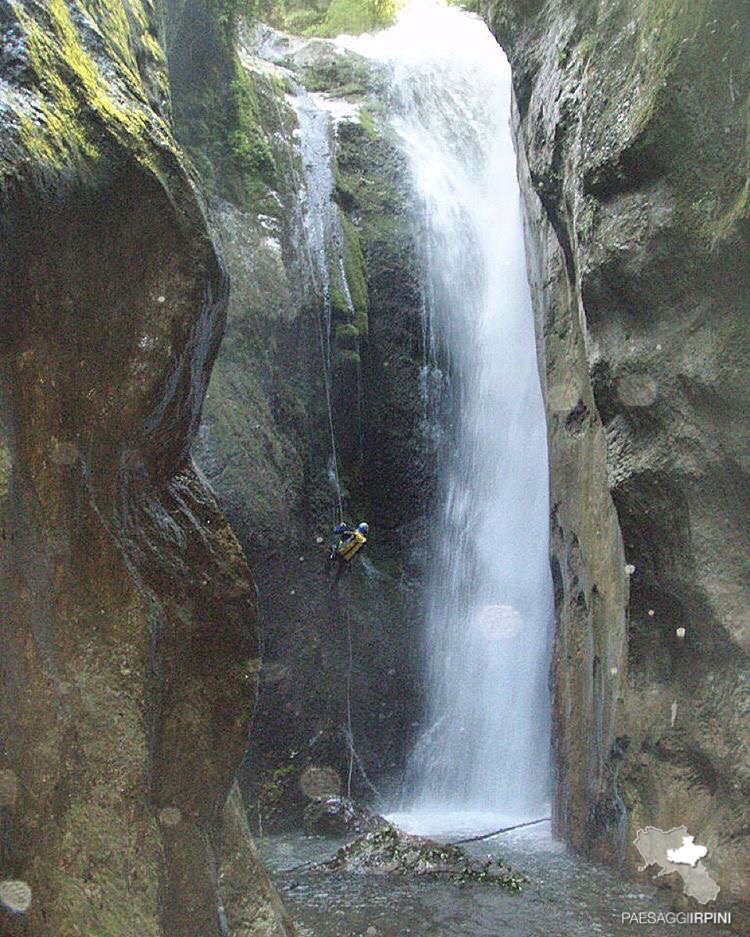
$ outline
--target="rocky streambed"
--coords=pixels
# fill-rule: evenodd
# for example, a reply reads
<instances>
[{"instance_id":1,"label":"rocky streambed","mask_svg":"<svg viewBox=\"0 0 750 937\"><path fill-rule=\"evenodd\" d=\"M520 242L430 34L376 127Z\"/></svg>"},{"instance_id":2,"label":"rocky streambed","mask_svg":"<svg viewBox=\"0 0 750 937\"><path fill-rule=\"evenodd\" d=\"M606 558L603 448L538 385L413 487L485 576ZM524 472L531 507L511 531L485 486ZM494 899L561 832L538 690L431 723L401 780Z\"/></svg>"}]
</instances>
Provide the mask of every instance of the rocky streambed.
<instances>
[{"instance_id":1,"label":"rocky streambed","mask_svg":"<svg viewBox=\"0 0 750 937\"><path fill-rule=\"evenodd\" d=\"M540 828L520 830L492 840L465 845L461 851L475 868L489 865L510 870L516 887L497 887L497 883L475 877L438 874L441 851L453 857L451 847L438 847L432 874L423 874L418 861L407 875L403 863L393 862L392 853L403 850L407 866L420 852L414 850L413 838L386 833L339 840L296 833L262 839L258 847L295 921L300 937L427 937L485 937L554 935L558 937L576 937L583 933L618 937L632 934L635 925L623 920L623 914L645 912L666 915L673 907L671 893L654 884L638 885L569 853L562 844L551 838L545 824ZM649 924L648 933L657 937L674 933L675 925ZM680 925L679 933L688 937L706 933L704 925ZM710 931L717 937L728 937L730 931L717 926Z\"/></svg>"}]
</instances>

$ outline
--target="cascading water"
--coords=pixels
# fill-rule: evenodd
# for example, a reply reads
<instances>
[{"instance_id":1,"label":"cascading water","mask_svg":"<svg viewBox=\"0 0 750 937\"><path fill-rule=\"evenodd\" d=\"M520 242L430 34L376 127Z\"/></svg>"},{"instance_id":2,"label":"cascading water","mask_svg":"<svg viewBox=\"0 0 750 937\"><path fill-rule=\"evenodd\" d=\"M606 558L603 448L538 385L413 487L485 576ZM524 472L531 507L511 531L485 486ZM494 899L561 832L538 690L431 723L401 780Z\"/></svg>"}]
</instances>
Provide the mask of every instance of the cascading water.
<instances>
[{"instance_id":1,"label":"cascading water","mask_svg":"<svg viewBox=\"0 0 750 937\"><path fill-rule=\"evenodd\" d=\"M434 374L424 387L440 388L441 400L428 401L428 411L442 413L443 435L439 506L433 527L432 562L426 617L428 726L417 743L407 774L402 825L428 833L443 828L478 828L498 821L543 816L548 796L550 719L547 684L553 591L548 560L548 490L546 432L525 263L520 200L510 125L510 69L500 49L480 19L455 9L424 2L410 5L391 31L342 43L383 64L389 70L393 124L409 162L422 217L416 220L424 248L424 286L428 366ZM445 380L433 379L442 370Z\"/></svg>"}]
</instances>

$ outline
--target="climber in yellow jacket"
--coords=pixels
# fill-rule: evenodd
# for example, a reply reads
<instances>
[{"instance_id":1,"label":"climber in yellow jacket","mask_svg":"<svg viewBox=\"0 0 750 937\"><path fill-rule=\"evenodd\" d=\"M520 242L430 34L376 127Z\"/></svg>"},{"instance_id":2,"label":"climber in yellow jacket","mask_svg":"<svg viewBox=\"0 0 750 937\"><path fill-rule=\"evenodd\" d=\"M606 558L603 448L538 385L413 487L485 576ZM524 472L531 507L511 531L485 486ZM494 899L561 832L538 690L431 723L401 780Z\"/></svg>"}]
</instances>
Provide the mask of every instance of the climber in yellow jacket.
<instances>
[{"instance_id":1,"label":"climber in yellow jacket","mask_svg":"<svg viewBox=\"0 0 750 937\"><path fill-rule=\"evenodd\" d=\"M334 562L338 560L341 567L349 563L360 551L366 545L369 528L367 523L361 522L356 528L343 523L334 528L333 532L336 538L331 546L330 560Z\"/></svg>"}]
</instances>

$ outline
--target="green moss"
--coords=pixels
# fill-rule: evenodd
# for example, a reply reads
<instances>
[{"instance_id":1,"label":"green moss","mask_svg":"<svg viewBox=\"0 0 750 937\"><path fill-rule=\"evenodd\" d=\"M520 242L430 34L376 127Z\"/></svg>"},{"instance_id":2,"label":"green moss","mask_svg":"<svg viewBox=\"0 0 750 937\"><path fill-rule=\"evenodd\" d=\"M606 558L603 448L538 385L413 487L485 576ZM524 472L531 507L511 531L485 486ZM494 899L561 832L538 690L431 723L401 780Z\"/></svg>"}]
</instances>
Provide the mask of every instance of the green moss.
<instances>
[{"instance_id":1,"label":"green moss","mask_svg":"<svg viewBox=\"0 0 750 937\"><path fill-rule=\"evenodd\" d=\"M583 34L576 48L576 53L579 60L582 64L586 63L593 53L596 47L597 40L596 35L592 30Z\"/></svg>"},{"instance_id":2,"label":"green moss","mask_svg":"<svg viewBox=\"0 0 750 937\"><path fill-rule=\"evenodd\" d=\"M182 13L172 25L170 44L170 68L176 133L202 177L209 192L227 198L245 210L259 210L263 200L275 182L276 169L271 148L265 133L256 82L260 79L244 70L236 52L237 20L240 13L252 12L253 4L238 0L188 0Z\"/></svg>"},{"instance_id":3,"label":"green moss","mask_svg":"<svg viewBox=\"0 0 750 937\"><path fill-rule=\"evenodd\" d=\"M276 819L281 815L298 772L296 760L299 753L295 750L291 750L284 761L266 770L261 777L259 784L257 798L257 809L264 822L270 822Z\"/></svg>"},{"instance_id":4,"label":"green moss","mask_svg":"<svg viewBox=\"0 0 750 937\"><path fill-rule=\"evenodd\" d=\"M354 321L361 337L367 337L369 326L369 299L365 263L358 231L349 220L343 215L342 224L346 239L344 262L345 272L354 310Z\"/></svg>"},{"instance_id":5,"label":"green moss","mask_svg":"<svg viewBox=\"0 0 750 937\"><path fill-rule=\"evenodd\" d=\"M372 112L367 106L363 105L359 108L359 119L367 135L371 139L375 139L377 136L377 132Z\"/></svg>"},{"instance_id":6,"label":"green moss","mask_svg":"<svg viewBox=\"0 0 750 937\"><path fill-rule=\"evenodd\" d=\"M38 92L41 101L32 118L28 113L18 113L21 144L35 162L59 168L73 161L96 158L100 153L103 124L107 133L132 150L142 163L152 165L151 126L145 109L138 105L146 98L131 48L130 29L121 4L102 0L76 3L81 15L94 16L117 68L117 77L135 100L135 106L126 106L112 94L112 79L102 75L96 62L84 46L74 24L69 6L61 0L49 0L44 6L29 13L20 7L16 8L19 23L27 38L27 59L31 88ZM158 48L148 47L157 72L163 65L163 57ZM132 5L140 23L149 22L140 3Z\"/></svg>"},{"instance_id":7,"label":"green moss","mask_svg":"<svg viewBox=\"0 0 750 937\"><path fill-rule=\"evenodd\" d=\"M396 5L392 0L332 0L320 28L320 34L326 36L334 36L344 33L351 33L355 34L381 28L392 23L395 17Z\"/></svg>"},{"instance_id":8,"label":"green moss","mask_svg":"<svg viewBox=\"0 0 750 937\"><path fill-rule=\"evenodd\" d=\"M271 149L262 129L255 87L250 76L241 68L237 77L230 85L228 96L228 109L226 119L229 131L227 140L229 157L222 182L225 189L237 203L246 207L255 206L273 183L276 169Z\"/></svg>"},{"instance_id":9,"label":"green moss","mask_svg":"<svg viewBox=\"0 0 750 937\"><path fill-rule=\"evenodd\" d=\"M356 325L352 324L341 324L336 326L335 331L335 340L337 348L356 350L358 346L359 336L359 331Z\"/></svg>"},{"instance_id":10,"label":"green moss","mask_svg":"<svg viewBox=\"0 0 750 937\"><path fill-rule=\"evenodd\" d=\"M350 349L337 349L335 357L336 364L343 367L358 367L361 362L360 356L358 352Z\"/></svg>"},{"instance_id":11,"label":"green moss","mask_svg":"<svg viewBox=\"0 0 750 937\"><path fill-rule=\"evenodd\" d=\"M349 307L344 293L334 285L331 289L331 311L333 322L347 321L350 317Z\"/></svg>"},{"instance_id":12,"label":"green moss","mask_svg":"<svg viewBox=\"0 0 750 937\"><path fill-rule=\"evenodd\" d=\"M345 208L351 205L355 195L354 190L349 181L342 174L337 163L334 168L334 190L333 197L341 207Z\"/></svg>"},{"instance_id":13,"label":"green moss","mask_svg":"<svg viewBox=\"0 0 750 937\"><path fill-rule=\"evenodd\" d=\"M386 27L393 22L398 4L395 0L306 0L258 0L255 11L259 18L275 26L297 34L330 37L343 33L356 34Z\"/></svg>"}]
</instances>

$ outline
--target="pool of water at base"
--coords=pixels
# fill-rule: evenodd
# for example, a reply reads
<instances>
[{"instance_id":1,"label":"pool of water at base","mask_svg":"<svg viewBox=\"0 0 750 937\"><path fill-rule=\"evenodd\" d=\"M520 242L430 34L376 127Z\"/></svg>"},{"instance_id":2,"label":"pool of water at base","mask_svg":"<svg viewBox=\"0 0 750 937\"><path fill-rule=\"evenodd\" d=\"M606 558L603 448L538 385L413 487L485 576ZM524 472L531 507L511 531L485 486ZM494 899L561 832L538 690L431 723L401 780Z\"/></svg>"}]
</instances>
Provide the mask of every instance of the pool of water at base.
<instances>
[{"instance_id":1,"label":"pool of water at base","mask_svg":"<svg viewBox=\"0 0 750 937\"><path fill-rule=\"evenodd\" d=\"M466 884L390 875L329 873L295 866L327 860L345 841L293 833L260 839L258 849L295 921L300 937L535 937L578 937L585 934L606 937L699 937L731 937L728 928L709 924L639 924L623 922L623 912L670 912L676 892L652 885L633 882L572 854L550 836L548 823L463 847L476 857L501 856L516 870L523 872L530 880L519 895L501 887L478 883ZM720 901L703 908L690 898L690 911L722 910Z\"/></svg>"}]
</instances>

